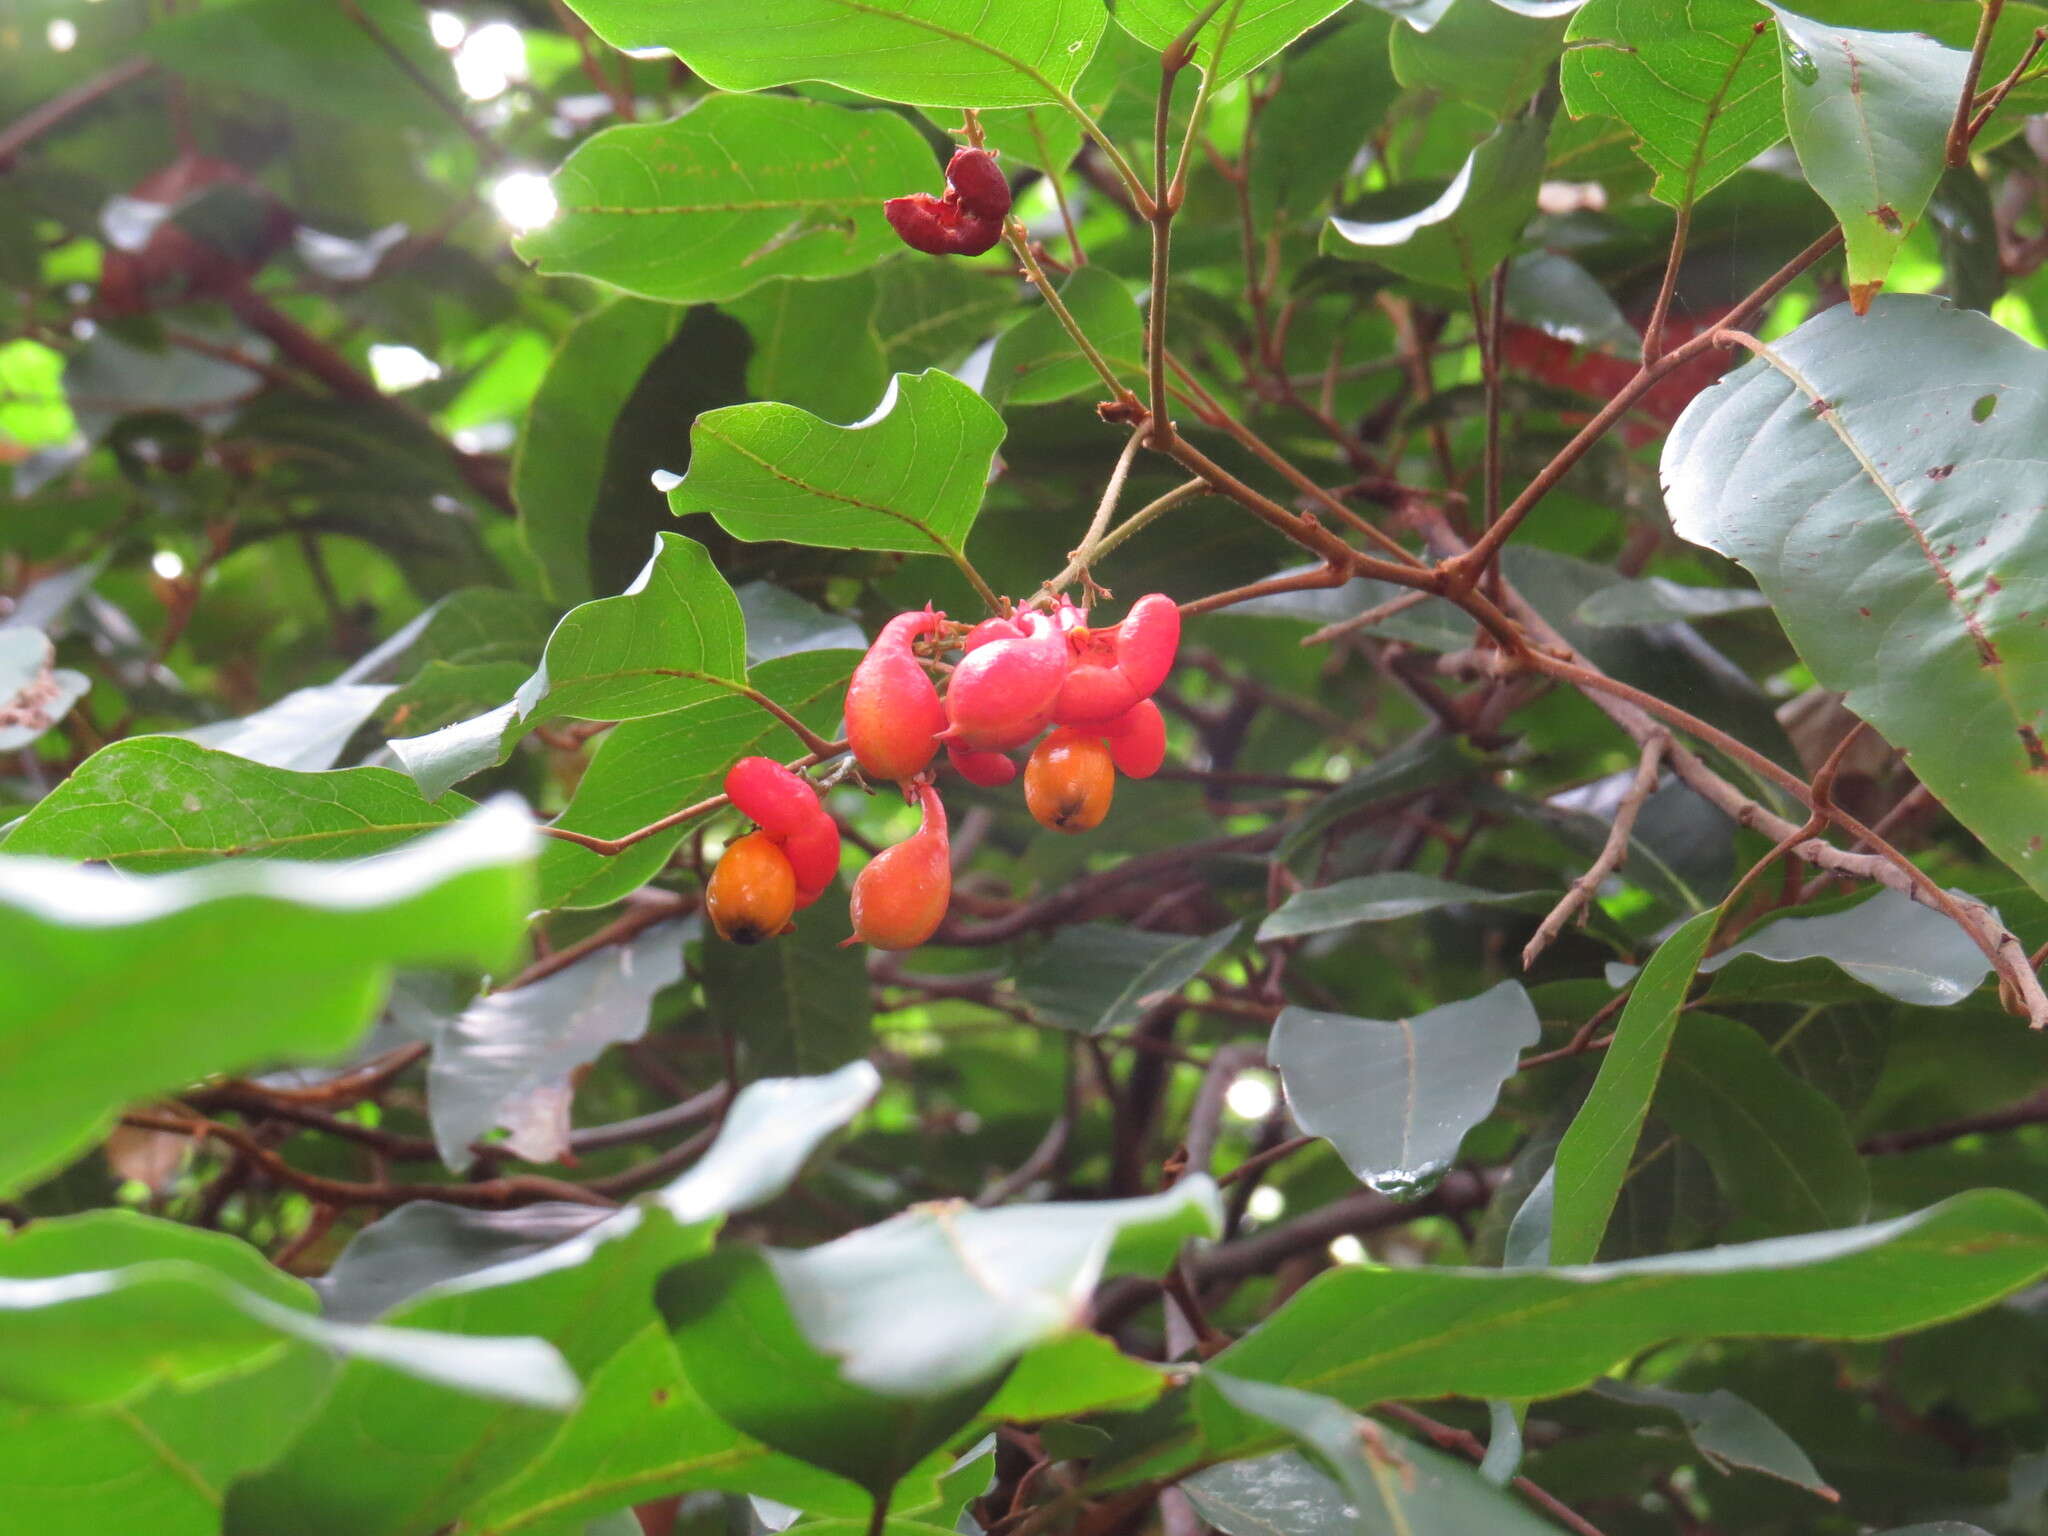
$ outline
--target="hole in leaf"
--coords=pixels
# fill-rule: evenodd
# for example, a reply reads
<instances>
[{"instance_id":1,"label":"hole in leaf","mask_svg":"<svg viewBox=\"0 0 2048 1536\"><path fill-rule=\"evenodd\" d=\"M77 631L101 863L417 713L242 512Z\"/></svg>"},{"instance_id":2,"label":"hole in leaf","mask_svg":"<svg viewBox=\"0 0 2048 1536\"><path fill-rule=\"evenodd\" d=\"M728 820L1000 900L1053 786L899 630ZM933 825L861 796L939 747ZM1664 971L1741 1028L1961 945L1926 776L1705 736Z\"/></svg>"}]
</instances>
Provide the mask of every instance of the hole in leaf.
<instances>
[{"instance_id":1,"label":"hole in leaf","mask_svg":"<svg viewBox=\"0 0 2048 1536\"><path fill-rule=\"evenodd\" d=\"M1988 393L1977 398L1973 403L1971 413L1973 421L1980 423L1987 421L1997 409L1998 397L1994 394Z\"/></svg>"}]
</instances>

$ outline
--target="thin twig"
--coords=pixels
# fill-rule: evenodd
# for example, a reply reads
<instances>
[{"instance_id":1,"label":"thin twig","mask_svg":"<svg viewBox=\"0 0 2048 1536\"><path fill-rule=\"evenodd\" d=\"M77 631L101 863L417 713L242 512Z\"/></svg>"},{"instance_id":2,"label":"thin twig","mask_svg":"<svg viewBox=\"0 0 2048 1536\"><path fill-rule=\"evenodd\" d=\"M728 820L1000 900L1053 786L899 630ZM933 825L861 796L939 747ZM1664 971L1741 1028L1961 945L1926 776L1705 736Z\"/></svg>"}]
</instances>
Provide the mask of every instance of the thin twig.
<instances>
[{"instance_id":1,"label":"thin twig","mask_svg":"<svg viewBox=\"0 0 2048 1536\"><path fill-rule=\"evenodd\" d=\"M1548 913L1522 951L1522 962L1526 971L1593 898L1601 884L1625 862L1634 825L1641 808L1655 788L1671 739L1660 732L1642 744L1634 779L1617 807L1605 844L1591 866L1575 880L1555 907Z\"/></svg>"},{"instance_id":2,"label":"thin twig","mask_svg":"<svg viewBox=\"0 0 2048 1536\"><path fill-rule=\"evenodd\" d=\"M1974 133L1973 108L1978 84L1990 44L2004 6L2004 0L1982 0L1979 22L1954 117L1946 139L1946 163L1951 169L1967 166Z\"/></svg>"},{"instance_id":3,"label":"thin twig","mask_svg":"<svg viewBox=\"0 0 2048 1536\"><path fill-rule=\"evenodd\" d=\"M1467 1431L1453 1427L1400 1403L1387 1402L1377 1405L1374 1410L1423 1433L1440 1448L1466 1457L1476 1463L1483 1462L1487 1447ZM1516 1476L1510 1485L1531 1504L1576 1536L1603 1536L1601 1530L1527 1477Z\"/></svg>"},{"instance_id":4,"label":"thin twig","mask_svg":"<svg viewBox=\"0 0 2048 1536\"><path fill-rule=\"evenodd\" d=\"M10 171L18 154L39 138L81 111L123 87L153 72L157 67L155 59L134 58L115 66L34 107L0 133L0 175Z\"/></svg>"},{"instance_id":5,"label":"thin twig","mask_svg":"<svg viewBox=\"0 0 2048 1536\"><path fill-rule=\"evenodd\" d=\"M1306 648L1329 642L1375 625L1430 600L1435 594L1418 590L1403 594L1373 606L1361 613L1322 627L1302 639L1301 646Z\"/></svg>"}]
</instances>

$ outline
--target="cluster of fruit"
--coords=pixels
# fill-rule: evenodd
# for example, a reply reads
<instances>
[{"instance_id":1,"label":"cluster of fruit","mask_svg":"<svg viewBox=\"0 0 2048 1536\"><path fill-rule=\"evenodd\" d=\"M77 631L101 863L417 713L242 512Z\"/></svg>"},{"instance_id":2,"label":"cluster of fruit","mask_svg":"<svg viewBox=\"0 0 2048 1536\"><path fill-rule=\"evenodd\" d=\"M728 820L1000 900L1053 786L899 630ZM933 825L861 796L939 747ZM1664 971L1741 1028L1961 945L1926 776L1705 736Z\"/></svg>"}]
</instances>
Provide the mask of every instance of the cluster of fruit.
<instances>
[{"instance_id":1,"label":"cluster of fruit","mask_svg":"<svg viewBox=\"0 0 2048 1536\"><path fill-rule=\"evenodd\" d=\"M1112 800L1116 771L1141 779L1155 773L1165 757L1165 724L1152 696L1165 680L1179 646L1180 614L1172 599L1156 593L1140 599L1116 626L1090 627L1085 612L1064 601L1051 613L1029 612L961 626L928 607L891 618L855 670L845 700L846 735L854 758L867 777L898 782L923 811L919 831L874 857L855 881L850 902L855 941L886 949L914 949L936 932L951 898L947 817L932 782L934 762L942 745L953 767L975 785L1000 786L1018 777L1012 751L1044 733L1023 771L1026 805L1043 826L1066 833L1082 833L1102 823ZM752 756L735 763L725 778L727 796L759 828L729 845L706 889L707 910L719 934L737 943L755 943L783 931L793 913L817 899L837 869L840 832L807 779L770 759ZM950 673L943 696L932 678L934 669ZM948 667L942 655L957 649L960 658Z\"/></svg>"},{"instance_id":2,"label":"cluster of fruit","mask_svg":"<svg viewBox=\"0 0 2048 1536\"><path fill-rule=\"evenodd\" d=\"M960 148L953 156L946 170L947 192L941 197L920 193L884 201L884 215L903 242L915 250L932 255L981 255L1001 240L1004 220L1012 205L1011 191L991 152L976 148Z\"/></svg>"}]
</instances>

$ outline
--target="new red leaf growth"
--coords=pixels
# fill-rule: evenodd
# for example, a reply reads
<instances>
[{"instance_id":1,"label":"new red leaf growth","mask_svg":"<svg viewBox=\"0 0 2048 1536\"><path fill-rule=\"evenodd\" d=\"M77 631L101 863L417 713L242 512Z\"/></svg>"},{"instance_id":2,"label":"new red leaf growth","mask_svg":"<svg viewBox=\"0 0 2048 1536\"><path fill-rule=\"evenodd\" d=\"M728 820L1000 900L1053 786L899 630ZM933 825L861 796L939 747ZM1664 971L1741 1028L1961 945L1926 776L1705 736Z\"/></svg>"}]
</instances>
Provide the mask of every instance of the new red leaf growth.
<instances>
[{"instance_id":1,"label":"new red leaf growth","mask_svg":"<svg viewBox=\"0 0 2048 1536\"><path fill-rule=\"evenodd\" d=\"M950 848L945 811L935 790L928 784L919 785L923 821L917 833L877 855L856 878L849 903L854 935L842 943L864 942L881 949L900 950L918 947L929 939L944 918L950 899Z\"/></svg>"},{"instance_id":2,"label":"new red leaf growth","mask_svg":"<svg viewBox=\"0 0 2048 1536\"><path fill-rule=\"evenodd\" d=\"M918 193L885 201L884 215L902 240L914 249L933 255L979 255L989 250L1002 239L1003 222L1011 206L1010 190L990 151L961 147L947 168L948 191L941 197Z\"/></svg>"},{"instance_id":3,"label":"new red leaf growth","mask_svg":"<svg viewBox=\"0 0 2048 1536\"><path fill-rule=\"evenodd\" d=\"M949 720L934 685L912 650L912 641L937 632L945 616L927 609L904 613L889 621L855 670L846 690L845 711L848 744L864 772L876 779L903 780L924 771L935 755Z\"/></svg>"}]
</instances>

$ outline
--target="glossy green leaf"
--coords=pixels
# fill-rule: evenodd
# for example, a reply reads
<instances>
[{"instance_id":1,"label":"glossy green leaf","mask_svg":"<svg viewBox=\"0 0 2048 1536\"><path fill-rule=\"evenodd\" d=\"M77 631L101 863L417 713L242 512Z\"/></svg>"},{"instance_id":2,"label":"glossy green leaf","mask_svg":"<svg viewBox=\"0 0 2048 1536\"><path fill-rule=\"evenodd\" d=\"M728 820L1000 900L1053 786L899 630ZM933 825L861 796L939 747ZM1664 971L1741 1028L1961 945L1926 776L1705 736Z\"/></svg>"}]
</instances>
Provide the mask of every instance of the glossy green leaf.
<instances>
[{"instance_id":1,"label":"glossy green leaf","mask_svg":"<svg viewBox=\"0 0 2048 1536\"><path fill-rule=\"evenodd\" d=\"M1250 166L1250 192L1255 216L1263 224L1279 217L1304 215L1326 203L1398 93L1388 53L1389 20L1362 13L1284 62L1282 87L1256 119Z\"/></svg>"},{"instance_id":2,"label":"glossy green leaf","mask_svg":"<svg viewBox=\"0 0 2048 1536\"><path fill-rule=\"evenodd\" d=\"M1297 891L1262 921L1256 935L1261 942L1330 931L1360 924L1394 921L1449 907L1465 905L1502 906L1541 913L1556 899L1541 892L1496 893L1417 872L1402 872L1356 877Z\"/></svg>"},{"instance_id":3,"label":"glossy green leaf","mask_svg":"<svg viewBox=\"0 0 2048 1536\"><path fill-rule=\"evenodd\" d=\"M1665 444L1662 472L1674 526L1682 536L1734 558L1753 573L1815 677L1907 755L1921 781L2037 891L2048 890L2048 865L2036 840L2048 811L2048 752L2041 746L2036 680L2048 667L2048 652L2028 584L2043 538L2038 520L2009 515L2012 473L2039 476L2041 354L1988 319L1927 297L1883 299L1861 320L1843 306L1826 311L1694 401ZM1916 360L1909 376L1895 366L1902 355Z\"/></svg>"},{"instance_id":4,"label":"glossy green leaf","mask_svg":"<svg viewBox=\"0 0 2048 1536\"><path fill-rule=\"evenodd\" d=\"M1769 607L1769 599L1753 589L1680 585L1658 576L1607 586L1581 603L1575 614L1580 622L1597 627L1631 627L1654 624L1689 622Z\"/></svg>"},{"instance_id":5,"label":"glossy green leaf","mask_svg":"<svg viewBox=\"0 0 2048 1536\"><path fill-rule=\"evenodd\" d=\"M1605 1053L1593 1089L1557 1149L1550 1263L1583 1264L1596 1257L1653 1097L1680 1010L1719 917L1718 908L1694 916L1660 945L1637 980Z\"/></svg>"},{"instance_id":6,"label":"glossy green leaf","mask_svg":"<svg viewBox=\"0 0 2048 1536\"><path fill-rule=\"evenodd\" d=\"M548 225L520 238L517 249L545 273L583 276L649 298L689 304L737 297L773 277L829 278L862 270L900 247L880 210L885 198L926 189L938 179L931 152L908 122L889 112L865 111L793 97L713 95L670 123L620 125L584 141L553 174L560 214ZM693 15L714 6L690 6Z\"/></svg>"},{"instance_id":7,"label":"glossy green leaf","mask_svg":"<svg viewBox=\"0 0 2048 1536\"><path fill-rule=\"evenodd\" d=\"M459 1173L473 1162L472 1143L496 1127L509 1131L504 1144L514 1156L533 1163L552 1163L567 1154L572 1074L610 1046L638 1039L645 1031L654 995L682 978L685 923L656 924L627 944L608 946L547 978L513 990L485 993L435 1034L428 1074L429 1118L443 1162Z\"/></svg>"},{"instance_id":8,"label":"glossy green leaf","mask_svg":"<svg viewBox=\"0 0 2048 1536\"><path fill-rule=\"evenodd\" d=\"M1561 77L1566 108L1575 118L1608 117L1629 125L1638 155L1657 174L1651 194L1672 207L1686 207L1710 192L1785 135L1778 50L1765 9L1754 0L1590 0L1570 21Z\"/></svg>"},{"instance_id":9,"label":"glossy green leaf","mask_svg":"<svg viewBox=\"0 0 2048 1536\"><path fill-rule=\"evenodd\" d=\"M1093 1035L1134 1024L1147 1010L1177 993L1235 941L1240 931L1236 924L1209 935L1187 936L1156 934L1098 923L1064 929L1016 971L1017 990L1037 1015L1052 1023Z\"/></svg>"},{"instance_id":10,"label":"glossy green leaf","mask_svg":"<svg viewBox=\"0 0 2048 1536\"><path fill-rule=\"evenodd\" d=\"M1563 49L1567 23L1561 15L1523 15L1487 0L1455 0L1427 32L1408 26L1394 27L1389 44L1393 75L1404 87L1438 91L1502 117L1525 105L1545 81Z\"/></svg>"},{"instance_id":11,"label":"glossy green leaf","mask_svg":"<svg viewBox=\"0 0 2048 1536\"><path fill-rule=\"evenodd\" d=\"M1740 997L1745 980L1760 979L1757 960L1783 965L1823 958L1858 981L1901 1002L1921 1007L1946 1007L1964 1000L1982 984L1991 970L1981 951L1950 918L1897 892L1881 889L1875 896L1848 909L1807 916L1789 915L1778 918L1712 957L1700 967L1708 975L1738 964L1716 988L1717 995Z\"/></svg>"},{"instance_id":12,"label":"glossy green leaf","mask_svg":"<svg viewBox=\"0 0 2048 1536\"><path fill-rule=\"evenodd\" d=\"M1344 0L1225 0L1214 6L1207 0L1124 0L1112 9L1118 23L1149 48L1163 52L1202 19L1192 50L1192 61L1209 75L1212 88L1232 81L1265 61L1340 8Z\"/></svg>"},{"instance_id":13,"label":"glossy green leaf","mask_svg":"<svg viewBox=\"0 0 2048 1536\"><path fill-rule=\"evenodd\" d=\"M1294 1469L1271 1465L1277 1458L1231 1463L1196 1476L1188 1486L1198 1508L1226 1510L1225 1536L1261 1536L1274 1531L1314 1536L1348 1530L1364 1536L1461 1536L1478 1530L1505 1536L1532 1536L1555 1528L1463 1462L1385 1432L1329 1398L1210 1370L1201 1376L1201 1392L1217 1394L1236 1409L1288 1435L1337 1478L1320 1489ZM1276 1482L1291 1490L1277 1497Z\"/></svg>"},{"instance_id":14,"label":"glossy green leaf","mask_svg":"<svg viewBox=\"0 0 2048 1536\"><path fill-rule=\"evenodd\" d=\"M1640 334L1597 280L1581 264L1553 251L1533 251L1510 260L1504 300L1509 315L1575 345L1626 353L1640 349Z\"/></svg>"},{"instance_id":15,"label":"glossy green leaf","mask_svg":"<svg viewBox=\"0 0 2048 1536\"><path fill-rule=\"evenodd\" d=\"M110 744L94 755L11 829L0 848L7 854L101 861L135 872L173 871L229 859L350 859L380 853L455 820L472 807L463 796L444 794L429 802L404 775L381 767L307 773L272 767L175 737L136 737Z\"/></svg>"},{"instance_id":16,"label":"glossy green leaf","mask_svg":"<svg viewBox=\"0 0 2048 1536\"><path fill-rule=\"evenodd\" d=\"M1787 1071L1756 1030L1724 1018L1694 1011L1680 1018L1654 1101L1659 1118L1705 1157L1727 1197L1751 1233L1801 1232L1853 1224L1869 1214L1869 1179L1841 1110L1821 1092Z\"/></svg>"},{"instance_id":17,"label":"glossy green leaf","mask_svg":"<svg viewBox=\"0 0 2048 1536\"><path fill-rule=\"evenodd\" d=\"M231 1239L124 1212L100 1211L36 1224L0 1244L0 1310L9 1318L0 1349L0 1399L48 1407L114 1405L162 1383L195 1382L263 1365L288 1341L320 1346L350 1359L371 1377L445 1404L444 1387L535 1409L564 1410L575 1401L579 1384L553 1349L535 1339L464 1337L428 1331L332 1323L315 1315L312 1295L302 1283L252 1270L255 1251Z\"/></svg>"},{"instance_id":18,"label":"glossy green leaf","mask_svg":"<svg viewBox=\"0 0 2048 1536\"><path fill-rule=\"evenodd\" d=\"M960 264L908 256L880 267L873 276L878 289L874 323L890 369L913 374L932 368L953 369L983 341L998 331L1018 307L1015 293Z\"/></svg>"},{"instance_id":19,"label":"glossy green leaf","mask_svg":"<svg viewBox=\"0 0 2048 1536\"><path fill-rule=\"evenodd\" d=\"M1909 231L1919 220L1943 172L1947 136L1967 74L1968 55L1913 32L1876 32L1826 25L1775 7L1785 122L1801 166L1813 188L1835 212L1843 230L1851 295L1861 304L1880 288Z\"/></svg>"},{"instance_id":20,"label":"glossy green leaf","mask_svg":"<svg viewBox=\"0 0 2048 1536\"><path fill-rule=\"evenodd\" d=\"M1351 211L1375 216L1331 218L1321 241L1325 253L1378 263L1420 283L1463 290L1483 282L1495 265L1511 254L1535 208L1549 126L1548 119L1531 116L1501 126L1469 156L1449 185L1418 210L1414 188L1377 194Z\"/></svg>"},{"instance_id":21,"label":"glossy green leaf","mask_svg":"<svg viewBox=\"0 0 2048 1536\"><path fill-rule=\"evenodd\" d=\"M988 1421L1040 1422L1106 1411L1129 1411L1149 1405L1166 1388L1168 1377L1159 1365L1123 1353L1114 1342L1098 1333L1079 1331L1058 1336L1025 1352L981 1412Z\"/></svg>"},{"instance_id":22,"label":"glossy green leaf","mask_svg":"<svg viewBox=\"0 0 2048 1536\"><path fill-rule=\"evenodd\" d=\"M242 1070L279 1059L320 1059L346 1050L372 1020L395 966L446 963L500 970L514 958L532 901L533 831L524 810L494 803L456 824L372 861L319 865L237 861L190 873L142 878L27 858L0 857L0 951L10 956L12 982L0 995L0 1051L13 1066L0 1080L0 1112L10 1129L0 1156L0 1193L13 1191L83 1149L127 1102L210 1073ZM171 1007L180 1027L163 1027Z\"/></svg>"},{"instance_id":23,"label":"glossy green leaf","mask_svg":"<svg viewBox=\"0 0 2048 1536\"><path fill-rule=\"evenodd\" d=\"M984 396L992 406L1043 404L1092 390L1107 394L1098 374L1049 307L1041 305L998 339L989 364ZM1061 298L1083 332L1121 378L1135 386L1144 377L1143 352L1144 321L1124 284L1104 268L1089 265L1071 274L1060 287Z\"/></svg>"},{"instance_id":24,"label":"glossy green leaf","mask_svg":"<svg viewBox=\"0 0 2048 1536\"><path fill-rule=\"evenodd\" d=\"M787 1075L828 1071L865 1055L873 1042L872 1015L864 949L840 946L853 933L844 893L834 887L816 904L795 915L796 933L752 948L716 941L705 943L699 976L710 1025L733 1035L744 1048L751 1072Z\"/></svg>"},{"instance_id":25,"label":"glossy green leaf","mask_svg":"<svg viewBox=\"0 0 2048 1536\"><path fill-rule=\"evenodd\" d=\"M1429 1188L1451 1164L1467 1132L1491 1112L1502 1081L1514 1073L1520 1052L1540 1038L1541 1022L1520 983L1506 980L1476 997L1431 1008L1409 1019L1381 1021L1290 1006L1282 1010L1274 1027L1267 1057L1280 1074L1292 1115L1304 1131L1330 1140L1354 1174L1380 1193L1407 1199Z\"/></svg>"},{"instance_id":26,"label":"glossy green leaf","mask_svg":"<svg viewBox=\"0 0 2048 1536\"><path fill-rule=\"evenodd\" d=\"M426 736L393 740L390 747L424 791L434 792L500 761L523 732L553 716L619 721L658 715L720 697L743 696L748 692L744 623L736 598L701 544L666 531L657 536L654 556L624 594L579 605L562 618L550 637L540 665L509 705Z\"/></svg>"},{"instance_id":27,"label":"glossy green leaf","mask_svg":"<svg viewBox=\"0 0 2048 1536\"><path fill-rule=\"evenodd\" d=\"M1745 1399L1723 1388L1707 1393L1692 1393L1605 1379L1592 1390L1611 1400L1675 1415L1702 1456L1723 1473L1733 1468L1758 1471L1832 1499L1839 1496L1827 1485L1799 1445L1767 1415Z\"/></svg>"},{"instance_id":28,"label":"glossy green leaf","mask_svg":"<svg viewBox=\"0 0 2048 1536\"><path fill-rule=\"evenodd\" d=\"M877 290L873 279L864 273L828 282L784 279L760 286L725 308L746 327L753 346L747 365L747 387L755 398L789 404L833 422L853 422L866 414L885 390L891 370L873 321ZM830 366L819 367L820 358L830 359Z\"/></svg>"},{"instance_id":29,"label":"glossy green leaf","mask_svg":"<svg viewBox=\"0 0 2048 1536\"><path fill-rule=\"evenodd\" d=\"M671 812L719 793L725 770L741 756L764 754L786 762L802 754L805 747L789 730L748 699L723 694L665 714L622 724L604 735L569 804L553 824L597 836L616 837L648 825ZM650 837L622 853L607 857L560 839L549 839L540 859L541 902L548 907L600 907L618 900L654 877L690 830L687 826ZM819 650L772 658L749 668L750 683L817 732L830 735L839 724L845 684L861 653L849 650Z\"/></svg>"},{"instance_id":30,"label":"glossy green leaf","mask_svg":"<svg viewBox=\"0 0 2048 1536\"><path fill-rule=\"evenodd\" d=\"M620 49L668 48L706 80L723 90L748 91L805 80L823 80L872 96L926 107L1003 107L1055 101L1080 78L1107 21L1097 0L1014 0L993 13L981 0L696 0L683 7L656 0L577 0L575 10L607 41Z\"/></svg>"},{"instance_id":31,"label":"glossy green leaf","mask_svg":"<svg viewBox=\"0 0 2048 1536\"><path fill-rule=\"evenodd\" d=\"M1002 421L986 402L956 379L936 370L914 375L897 374L869 418L852 427L835 426L793 407L769 403L740 406L701 415L691 429L692 456L688 474L669 494L677 515L709 511L729 534L749 541L776 540L834 548L859 548L942 555L958 562L980 506L991 459L1003 438Z\"/></svg>"},{"instance_id":32,"label":"glossy green leaf","mask_svg":"<svg viewBox=\"0 0 2048 1536\"><path fill-rule=\"evenodd\" d=\"M643 375L682 325L685 312L673 306L622 296L579 321L557 350L529 408L513 462L511 492L518 507L521 536L538 567L545 591L564 603L586 600L593 595L589 542L591 522L606 510L606 457L616 424Z\"/></svg>"},{"instance_id":33,"label":"glossy green leaf","mask_svg":"<svg viewBox=\"0 0 2048 1536\"><path fill-rule=\"evenodd\" d=\"M823 1079L767 1080L751 1085L735 1101L713 1146L690 1171L564 1243L432 1286L399 1306L385 1321L461 1334L498 1333L509 1323L550 1342L586 1378L654 1320L650 1294L660 1272L706 1250L719 1217L779 1195L823 1141L859 1112L880 1085L875 1071L863 1061ZM440 1527L521 1473L562 1426L559 1418L477 1402L436 1400L350 1366L305 1432L281 1461L231 1494L225 1528L229 1536L254 1536L284 1527L316 1536L406 1536Z\"/></svg>"},{"instance_id":34,"label":"glossy green leaf","mask_svg":"<svg viewBox=\"0 0 2048 1536\"><path fill-rule=\"evenodd\" d=\"M1507 1270L1347 1267L1326 1272L1213 1362L1220 1372L1332 1396L1355 1409L1383 1400L1447 1395L1528 1399L1560 1395L1588 1385L1614 1363L1662 1342L1731 1335L1880 1338L1973 1312L2048 1273L2048 1212L2012 1191L1988 1190L1961 1195L1916 1214L1868 1226L1597 1266ZM1202 1430L1157 1447L1144 1466L1184 1465L1184 1457L1242 1455L1272 1442L1244 1420L1204 1398Z\"/></svg>"},{"instance_id":35,"label":"glossy green leaf","mask_svg":"<svg viewBox=\"0 0 2048 1536\"><path fill-rule=\"evenodd\" d=\"M239 719L216 722L179 733L180 737L214 750L272 767L312 773L332 768L350 739L384 704L393 689L383 685L339 682L295 691L260 710Z\"/></svg>"}]
</instances>

